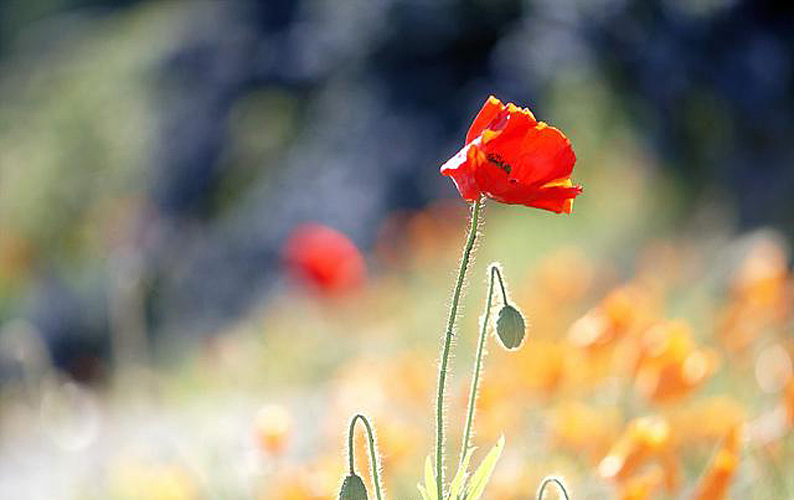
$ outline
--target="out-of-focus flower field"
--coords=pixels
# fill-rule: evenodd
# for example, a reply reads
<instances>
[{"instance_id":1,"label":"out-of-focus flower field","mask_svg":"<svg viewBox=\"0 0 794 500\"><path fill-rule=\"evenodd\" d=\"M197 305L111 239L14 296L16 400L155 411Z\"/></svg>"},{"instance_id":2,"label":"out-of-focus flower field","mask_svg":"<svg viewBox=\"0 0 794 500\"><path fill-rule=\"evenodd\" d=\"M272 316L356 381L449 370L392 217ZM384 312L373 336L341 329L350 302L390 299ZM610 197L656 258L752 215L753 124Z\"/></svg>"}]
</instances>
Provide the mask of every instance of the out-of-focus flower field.
<instances>
[{"instance_id":1,"label":"out-of-focus flower field","mask_svg":"<svg viewBox=\"0 0 794 500\"><path fill-rule=\"evenodd\" d=\"M456 461L491 262L501 263L511 299L526 318L527 333L520 350L506 351L489 333L474 426L475 462L504 435L506 445L483 499L531 499L544 476L562 477L573 499L788 499L794 494L794 281L791 250L791 116L785 113L793 69L779 26L743 2L648 2L647 12L630 2L466 2L429 7L409 2L272 2L270 9L245 2L106 2L108 11L68 10L26 24L35 11L2 6L0 42L0 500L320 500L337 498L347 468L346 437L351 416L363 412L375 426L387 498L416 498L426 459L433 451L439 345L470 211L438 169L460 146L465 127L489 92L527 102L539 116L565 131L577 155L574 180L585 187L569 216L488 202L456 329L447 404L448 476ZM355 437L357 472L372 485L363 432ZM742 26L728 42L719 33L736 23Z\"/></svg>"},{"instance_id":2,"label":"out-of-focus flower field","mask_svg":"<svg viewBox=\"0 0 794 500\"><path fill-rule=\"evenodd\" d=\"M528 338L519 352L506 352L491 341L479 398L475 443L486 449L504 433L508 444L486 498L527 498L543 475L554 473L564 476L574 498L723 498L698 492L732 483L731 498L783 498L793 486L790 477L794 396L792 328L792 277L784 241L771 230L738 235L704 229L696 220L709 214L694 214L692 226L675 232L665 228L658 179L643 177L627 166L621 173L621 189L591 173L586 181L591 195L577 204L577 214L565 220L494 205L485 212L488 232L479 249L460 324L449 415L462 415L485 284L485 263L498 254L511 279L511 295L528 318ZM3 395L3 487L60 492L61 498L178 499L224 498L334 499L345 464L342 445L348 416L364 411L376 426L387 490L392 498L415 497L415 483L432 442L431 405L440 321L467 214L462 202L442 202L419 211L394 214L383 227L377 247L367 259L373 270L367 283L342 296L308 292L297 282L286 282L277 297L204 342L177 353L173 366L124 372L117 386L99 391L70 382L52 372L43 349L21 324L12 325L3 352L16 355L27 376ZM451 417L450 431L463 424ZM628 162L614 153L610 162Z\"/></svg>"}]
</instances>

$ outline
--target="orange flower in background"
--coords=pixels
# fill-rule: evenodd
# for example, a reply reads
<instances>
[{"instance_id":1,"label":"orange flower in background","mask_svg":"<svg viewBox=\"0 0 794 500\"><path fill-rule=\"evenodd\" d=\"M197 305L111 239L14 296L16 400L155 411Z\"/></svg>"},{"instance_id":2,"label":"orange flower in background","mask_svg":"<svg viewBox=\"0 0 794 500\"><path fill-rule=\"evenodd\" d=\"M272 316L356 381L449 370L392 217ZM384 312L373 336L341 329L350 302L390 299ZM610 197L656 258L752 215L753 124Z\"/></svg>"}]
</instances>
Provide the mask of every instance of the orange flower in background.
<instances>
[{"instance_id":1,"label":"orange flower in background","mask_svg":"<svg viewBox=\"0 0 794 500\"><path fill-rule=\"evenodd\" d=\"M451 177L462 197L473 202L483 195L500 202L544 209L558 213L571 213L573 199L582 192L582 186L574 186L570 178L576 159L569 140L561 131L542 122L538 122L528 109L518 107L512 103L504 104L498 99L492 96L487 100L469 129L464 147L441 167L441 174Z\"/></svg>"},{"instance_id":2,"label":"orange flower in background","mask_svg":"<svg viewBox=\"0 0 794 500\"><path fill-rule=\"evenodd\" d=\"M644 396L654 402L659 403L667 402L682 398L690 394L708 380L716 370L719 364L719 357L713 350L697 348L692 338L691 328L681 320L664 321L649 329L643 336L637 368L635 382L637 390Z\"/></svg>"},{"instance_id":3,"label":"orange flower in background","mask_svg":"<svg viewBox=\"0 0 794 500\"><path fill-rule=\"evenodd\" d=\"M723 438L732 429L744 423L747 418L747 410L736 400L729 396L713 396L706 398L699 398L691 404L683 408L678 404L666 414L672 427L676 430L677 444L686 443L689 448L705 444L712 446L714 442Z\"/></svg>"},{"instance_id":4,"label":"orange flower in background","mask_svg":"<svg viewBox=\"0 0 794 500\"><path fill-rule=\"evenodd\" d=\"M766 312L771 316L781 315L790 310L791 291L789 281L790 275L787 250L777 240L770 238L758 241L745 258L734 278L732 290L734 298L743 302L750 306Z\"/></svg>"},{"instance_id":5,"label":"orange flower in background","mask_svg":"<svg viewBox=\"0 0 794 500\"><path fill-rule=\"evenodd\" d=\"M355 290L365 281L366 269L364 260L358 249L347 236L331 228L315 223L308 223L297 228L288 239L283 252L284 258L292 273L303 282L328 295L337 295Z\"/></svg>"},{"instance_id":6,"label":"orange flower in background","mask_svg":"<svg viewBox=\"0 0 794 500\"><path fill-rule=\"evenodd\" d=\"M718 333L726 348L733 353L741 353L751 346L766 328L783 326L794 312L794 287L792 287L788 253L783 245L774 238L766 237L756 242L745 257L733 278L731 289L732 299L722 312L718 325Z\"/></svg>"},{"instance_id":7,"label":"orange flower in background","mask_svg":"<svg viewBox=\"0 0 794 500\"><path fill-rule=\"evenodd\" d=\"M783 407L785 411L789 424L794 428L794 380L790 380L783 392Z\"/></svg>"},{"instance_id":8,"label":"orange flower in background","mask_svg":"<svg viewBox=\"0 0 794 500\"><path fill-rule=\"evenodd\" d=\"M533 349L524 349L517 352L501 353L499 362L501 369L505 371L503 376L494 376L493 380L504 385L504 381L512 378L514 386L526 396L535 395L543 397L551 397L560 387L565 380L567 372L566 360L568 356L567 346L563 343L545 339L538 339L533 342ZM494 365L493 370L500 369ZM511 403L515 400L510 397Z\"/></svg>"},{"instance_id":9,"label":"orange flower in background","mask_svg":"<svg viewBox=\"0 0 794 500\"><path fill-rule=\"evenodd\" d=\"M662 417L655 416L638 418L632 421L624 432L598 466L599 475L603 478L613 480L622 483L626 481L647 464L652 463L659 464L664 471L664 483L669 492L678 486L678 467L674 454L672 430L668 421Z\"/></svg>"},{"instance_id":10,"label":"orange flower in background","mask_svg":"<svg viewBox=\"0 0 794 500\"><path fill-rule=\"evenodd\" d=\"M614 290L603 299L600 304L589 311L572 325L568 333L568 338L574 346L584 348L590 351L597 351L614 344L618 340L630 332L635 332L649 326L655 317L657 307L649 294L637 286L625 285Z\"/></svg>"},{"instance_id":11,"label":"orange flower in background","mask_svg":"<svg viewBox=\"0 0 794 500\"><path fill-rule=\"evenodd\" d=\"M692 497L693 500L719 500L726 498L728 490L738 467L740 460L739 452L740 444L740 431L738 427L730 431L721 447L714 458L711 466L701 478Z\"/></svg>"},{"instance_id":12,"label":"orange flower in background","mask_svg":"<svg viewBox=\"0 0 794 500\"><path fill-rule=\"evenodd\" d=\"M550 422L551 432L556 446L569 449L597 462L602 458L616 438L619 431L620 415L617 408L596 408L577 401L567 401L555 409Z\"/></svg>"},{"instance_id":13,"label":"orange flower in background","mask_svg":"<svg viewBox=\"0 0 794 500\"><path fill-rule=\"evenodd\" d=\"M335 454L327 454L310 463L280 468L276 472L275 477L267 477L256 497L260 500L276 499L281 500L332 500L336 498L334 491L338 489L339 485L338 479L344 470Z\"/></svg>"},{"instance_id":14,"label":"orange flower in background","mask_svg":"<svg viewBox=\"0 0 794 500\"><path fill-rule=\"evenodd\" d=\"M657 465L654 465L625 481L620 487L618 497L621 500L647 500L651 498L664 486L665 478L665 473L663 468Z\"/></svg>"},{"instance_id":15,"label":"orange flower in background","mask_svg":"<svg viewBox=\"0 0 794 500\"><path fill-rule=\"evenodd\" d=\"M280 454L284 449L292 427L292 418L287 409L279 405L272 405L267 405L260 409L255 418L254 425L254 433L261 449L266 452L275 455Z\"/></svg>"}]
</instances>

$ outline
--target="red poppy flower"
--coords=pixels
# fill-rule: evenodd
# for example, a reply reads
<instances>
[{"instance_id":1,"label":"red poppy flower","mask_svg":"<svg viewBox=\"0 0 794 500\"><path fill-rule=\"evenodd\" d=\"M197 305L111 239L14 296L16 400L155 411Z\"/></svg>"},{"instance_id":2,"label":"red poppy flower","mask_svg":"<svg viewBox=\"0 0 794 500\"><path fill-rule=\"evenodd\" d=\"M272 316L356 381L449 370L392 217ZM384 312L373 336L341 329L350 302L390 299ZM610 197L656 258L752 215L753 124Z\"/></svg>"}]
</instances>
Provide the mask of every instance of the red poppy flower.
<instances>
[{"instance_id":1,"label":"red poppy flower","mask_svg":"<svg viewBox=\"0 0 794 500\"><path fill-rule=\"evenodd\" d=\"M347 236L331 228L315 223L308 223L297 228L288 239L283 251L285 260L293 274L305 283L328 295L334 295L351 291L361 285L365 279L366 271L364 260L358 249Z\"/></svg>"},{"instance_id":2,"label":"red poppy flower","mask_svg":"<svg viewBox=\"0 0 794 500\"><path fill-rule=\"evenodd\" d=\"M518 107L512 103L504 104L492 95L487 100L469 129L464 147L441 167L441 174L451 177L463 198L469 201L475 201L482 195L504 203L524 205L560 213L570 213L574 198L582 192L582 186L574 186L570 178L576 159L569 140L561 131L543 122L538 122L528 109Z\"/></svg>"}]
</instances>

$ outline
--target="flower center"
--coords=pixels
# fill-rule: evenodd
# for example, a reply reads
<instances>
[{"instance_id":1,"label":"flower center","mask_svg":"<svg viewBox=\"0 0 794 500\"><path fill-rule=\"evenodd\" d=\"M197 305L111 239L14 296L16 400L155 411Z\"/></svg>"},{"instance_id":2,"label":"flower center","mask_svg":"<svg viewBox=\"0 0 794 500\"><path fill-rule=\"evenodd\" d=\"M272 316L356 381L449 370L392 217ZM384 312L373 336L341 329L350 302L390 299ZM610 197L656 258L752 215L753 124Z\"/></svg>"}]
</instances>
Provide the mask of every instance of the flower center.
<instances>
[{"instance_id":1,"label":"flower center","mask_svg":"<svg viewBox=\"0 0 794 500\"><path fill-rule=\"evenodd\" d=\"M488 153L485 158L491 163L495 165L509 175L512 169L511 165L503 160L501 156L495 153Z\"/></svg>"}]
</instances>

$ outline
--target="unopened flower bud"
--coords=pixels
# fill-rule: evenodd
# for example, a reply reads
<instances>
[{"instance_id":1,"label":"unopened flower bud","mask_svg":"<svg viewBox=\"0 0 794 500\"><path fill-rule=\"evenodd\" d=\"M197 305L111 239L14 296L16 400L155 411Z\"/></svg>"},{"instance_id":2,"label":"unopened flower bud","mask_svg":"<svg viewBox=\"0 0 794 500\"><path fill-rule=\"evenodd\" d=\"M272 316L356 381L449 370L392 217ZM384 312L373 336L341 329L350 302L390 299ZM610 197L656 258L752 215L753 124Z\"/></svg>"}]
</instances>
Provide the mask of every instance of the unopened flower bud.
<instances>
[{"instance_id":1,"label":"unopened flower bud","mask_svg":"<svg viewBox=\"0 0 794 500\"><path fill-rule=\"evenodd\" d=\"M365 486L361 478L352 472L351 474L346 477L341 488L339 496L339 500L367 500L367 494Z\"/></svg>"},{"instance_id":2,"label":"unopened flower bud","mask_svg":"<svg viewBox=\"0 0 794 500\"><path fill-rule=\"evenodd\" d=\"M503 346L508 349L517 349L522 342L525 335L525 322L521 313L514 307L510 305L504 305L500 311L496 323L496 332Z\"/></svg>"}]
</instances>

